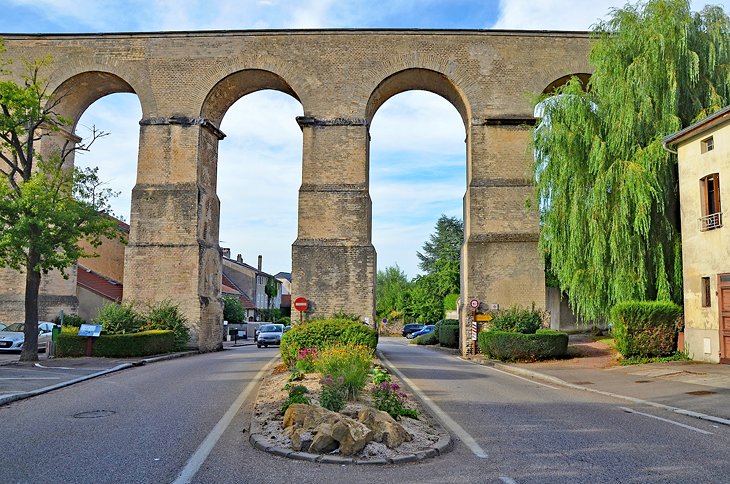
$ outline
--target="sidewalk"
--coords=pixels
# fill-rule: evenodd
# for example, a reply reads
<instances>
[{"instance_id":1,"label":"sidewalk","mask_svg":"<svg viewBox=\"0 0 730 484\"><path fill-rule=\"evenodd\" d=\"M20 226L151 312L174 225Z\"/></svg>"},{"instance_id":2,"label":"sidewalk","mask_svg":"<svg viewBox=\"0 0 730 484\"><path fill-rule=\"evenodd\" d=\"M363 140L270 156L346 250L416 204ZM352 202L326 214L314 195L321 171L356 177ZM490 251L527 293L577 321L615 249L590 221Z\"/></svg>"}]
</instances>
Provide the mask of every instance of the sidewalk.
<instances>
[{"instance_id":1,"label":"sidewalk","mask_svg":"<svg viewBox=\"0 0 730 484\"><path fill-rule=\"evenodd\" d=\"M0 362L0 406L16 401L45 393L83 381L130 368L167 360L199 354L196 350L141 358L109 358L91 357L69 358L46 358L45 354L39 353L39 362L18 362L19 354L5 354ZM252 341L240 340L235 344L231 342L223 342L224 349L234 349L256 344Z\"/></svg>"},{"instance_id":2,"label":"sidewalk","mask_svg":"<svg viewBox=\"0 0 730 484\"><path fill-rule=\"evenodd\" d=\"M529 378L537 379L549 384L557 384L619 398L634 404L645 404L730 425L730 365L709 364L687 361L682 361L625 366L618 366L615 351L602 343L594 342L588 335L572 335L569 345L569 353L575 357L563 360L529 363L500 363L476 356L477 362Z\"/></svg>"}]
</instances>

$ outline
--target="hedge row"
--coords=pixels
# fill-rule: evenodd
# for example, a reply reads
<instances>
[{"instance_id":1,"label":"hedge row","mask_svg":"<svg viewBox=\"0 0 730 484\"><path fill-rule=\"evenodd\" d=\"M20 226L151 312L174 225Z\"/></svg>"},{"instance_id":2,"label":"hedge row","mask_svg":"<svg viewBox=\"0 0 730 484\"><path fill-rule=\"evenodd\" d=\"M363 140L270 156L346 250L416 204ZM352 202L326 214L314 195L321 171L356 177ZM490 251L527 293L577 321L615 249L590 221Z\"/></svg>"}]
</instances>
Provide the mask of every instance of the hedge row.
<instances>
[{"instance_id":1,"label":"hedge row","mask_svg":"<svg viewBox=\"0 0 730 484\"><path fill-rule=\"evenodd\" d=\"M567 354L568 334L548 329L541 329L533 334L527 334L515 332L495 331L489 331L478 333L478 343L481 353L488 357L504 361L549 359L562 357Z\"/></svg>"},{"instance_id":2,"label":"hedge row","mask_svg":"<svg viewBox=\"0 0 730 484\"><path fill-rule=\"evenodd\" d=\"M280 347L281 358L287 366L291 366L295 363L301 349L308 348L314 348L321 349L338 344L355 344L367 346L375 350L378 340L377 332L361 322L341 319L323 319L308 322L294 326L282 336Z\"/></svg>"},{"instance_id":3,"label":"hedge row","mask_svg":"<svg viewBox=\"0 0 730 484\"><path fill-rule=\"evenodd\" d=\"M625 357L648 357L672 355L675 351L678 331L681 322L682 308L674 303L659 301L634 301L620 303L614 306L611 311L611 317L613 324L613 331L616 342L616 348Z\"/></svg>"},{"instance_id":4,"label":"hedge row","mask_svg":"<svg viewBox=\"0 0 730 484\"><path fill-rule=\"evenodd\" d=\"M101 357L131 357L155 355L172 352L175 345L175 333L170 330L153 330L120 335L102 335L93 339L92 356ZM86 355L87 337L78 336L78 329L64 329L58 337L56 348L56 355L60 357L77 357Z\"/></svg>"},{"instance_id":5,"label":"hedge row","mask_svg":"<svg viewBox=\"0 0 730 484\"><path fill-rule=\"evenodd\" d=\"M442 346L452 348L458 348L459 342L459 321L454 319L445 319L437 322L434 332L437 332L438 343Z\"/></svg>"}]
</instances>

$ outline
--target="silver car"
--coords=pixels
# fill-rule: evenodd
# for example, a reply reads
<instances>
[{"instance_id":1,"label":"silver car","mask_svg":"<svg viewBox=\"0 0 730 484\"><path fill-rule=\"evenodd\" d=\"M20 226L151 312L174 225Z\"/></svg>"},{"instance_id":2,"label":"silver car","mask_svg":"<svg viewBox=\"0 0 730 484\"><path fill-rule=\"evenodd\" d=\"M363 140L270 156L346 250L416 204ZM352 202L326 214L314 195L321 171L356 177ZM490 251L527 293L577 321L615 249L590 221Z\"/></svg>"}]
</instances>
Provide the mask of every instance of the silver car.
<instances>
[{"instance_id":1,"label":"silver car","mask_svg":"<svg viewBox=\"0 0 730 484\"><path fill-rule=\"evenodd\" d=\"M284 331L284 324L266 324L260 326L256 342L257 342L257 347L261 348L262 346L266 347L271 344L279 345L281 341L281 337Z\"/></svg>"},{"instance_id":2,"label":"silver car","mask_svg":"<svg viewBox=\"0 0 730 484\"><path fill-rule=\"evenodd\" d=\"M24 339L24 323L13 323L0 330L0 351L18 351L22 350ZM38 324L39 333L38 338L38 350L42 349L46 350L51 339L54 323L41 321Z\"/></svg>"}]
</instances>

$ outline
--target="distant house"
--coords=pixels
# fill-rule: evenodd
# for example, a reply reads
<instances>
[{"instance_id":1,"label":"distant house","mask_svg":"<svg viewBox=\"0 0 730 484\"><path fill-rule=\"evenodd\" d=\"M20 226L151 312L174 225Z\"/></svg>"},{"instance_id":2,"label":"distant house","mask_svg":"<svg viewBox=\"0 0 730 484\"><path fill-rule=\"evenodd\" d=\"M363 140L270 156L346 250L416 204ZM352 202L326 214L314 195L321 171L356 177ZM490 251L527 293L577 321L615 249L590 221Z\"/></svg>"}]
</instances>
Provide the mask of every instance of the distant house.
<instances>
[{"instance_id":1,"label":"distant house","mask_svg":"<svg viewBox=\"0 0 730 484\"><path fill-rule=\"evenodd\" d=\"M678 155L684 295L685 345L692 359L710 362L730 363L730 229L724 224L722 203L730 204L730 105L716 113L664 139L664 146L671 150L675 148Z\"/></svg>"},{"instance_id":2,"label":"distant house","mask_svg":"<svg viewBox=\"0 0 730 484\"><path fill-rule=\"evenodd\" d=\"M122 283L97 273L77 263L77 288L76 293L78 300L78 316L90 322L96 318L100 308L106 304L114 302L121 302L123 295L123 287Z\"/></svg>"},{"instance_id":3,"label":"distant house","mask_svg":"<svg viewBox=\"0 0 730 484\"><path fill-rule=\"evenodd\" d=\"M235 260L230 257L230 249L222 249L223 253L223 274L230 280L237 290L248 297L254 306L254 310L253 321L261 321L261 311L271 308L280 310L282 297L282 283L273 276L262 271L262 256L258 256L258 263L256 268L243 262L240 253ZM269 306L269 299L265 292L265 288L269 279L274 279L277 284L277 296L271 300L271 306Z\"/></svg>"},{"instance_id":4,"label":"distant house","mask_svg":"<svg viewBox=\"0 0 730 484\"><path fill-rule=\"evenodd\" d=\"M244 321L255 320L256 312L256 307L252 300L229 279L224 273L222 276L221 292L223 296L232 296L239 299L244 309L245 313Z\"/></svg>"},{"instance_id":5,"label":"distant house","mask_svg":"<svg viewBox=\"0 0 730 484\"><path fill-rule=\"evenodd\" d=\"M287 272L278 272L274 277L282 283L281 310L283 316L291 317L291 290L292 278L291 273Z\"/></svg>"},{"instance_id":6,"label":"distant house","mask_svg":"<svg viewBox=\"0 0 730 484\"><path fill-rule=\"evenodd\" d=\"M96 318L99 310L103 305L113 302L121 302L123 294L124 262L125 242L129 234L129 225L119 220L117 222L121 238L113 239L103 238L101 246L94 248L85 241L80 241L79 245L88 253L98 254L98 257L87 257L79 259L76 271L77 275L76 294L78 301L77 315L90 322Z\"/></svg>"}]
</instances>

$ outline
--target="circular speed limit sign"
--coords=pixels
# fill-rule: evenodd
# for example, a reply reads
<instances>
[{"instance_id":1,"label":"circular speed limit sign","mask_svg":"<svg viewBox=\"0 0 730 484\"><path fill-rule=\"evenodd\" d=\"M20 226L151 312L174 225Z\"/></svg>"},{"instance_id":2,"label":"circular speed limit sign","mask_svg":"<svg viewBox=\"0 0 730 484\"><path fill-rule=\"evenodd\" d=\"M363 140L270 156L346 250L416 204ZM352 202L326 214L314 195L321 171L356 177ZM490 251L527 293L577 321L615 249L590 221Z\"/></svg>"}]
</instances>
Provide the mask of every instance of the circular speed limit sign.
<instances>
[{"instance_id":1,"label":"circular speed limit sign","mask_svg":"<svg viewBox=\"0 0 730 484\"><path fill-rule=\"evenodd\" d=\"M479 306L479 301L476 299L472 299L470 302L470 307L474 309L477 309Z\"/></svg>"}]
</instances>

